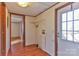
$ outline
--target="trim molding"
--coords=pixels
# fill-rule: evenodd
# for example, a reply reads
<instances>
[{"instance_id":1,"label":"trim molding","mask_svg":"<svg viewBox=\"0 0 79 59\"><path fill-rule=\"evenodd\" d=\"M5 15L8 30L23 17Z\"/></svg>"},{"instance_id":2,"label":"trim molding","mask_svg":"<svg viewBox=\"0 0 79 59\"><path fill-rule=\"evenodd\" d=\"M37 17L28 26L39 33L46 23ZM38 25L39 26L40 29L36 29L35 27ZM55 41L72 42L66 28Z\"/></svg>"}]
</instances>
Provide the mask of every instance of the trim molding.
<instances>
[{"instance_id":1,"label":"trim molding","mask_svg":"<svg viewBox=\"0 0 79 59\"><path fill-rule=\"evenodd\" d=\"M26 47L33 46L39 47L38 46L38 44L29 44L31 45L26 45Z\"/></svg>"},{"instance_id":2,"label":"trim molding","mask_svg":"<svg viewBox=\"0 0 79 59\"><path fill-rule=\"evenodd\" d=\"M23 29L24 27L23 32L24 32L23 35L23 47L25 47L25 15L13 13L10 13L10 51L11 49L11 15L16 15L23 16Z\"/></svg>"},{"instance_id":3,"label":"trim molding","mask_svg":"<svg viewBox=\"0 0 79 59\"><path fill-rule=\"evenodd\" d=\"M15 36L17 37L12 37L12 39L20 39L22 37L19 36Z\"/></svg>"},{"instance_id":4,"label":"trim molding","mask_svg":"<svg viewBox=\"0 0 79 59\"><path fill-rule=\"evenodd\" d=\"M3 1L2 3L1 1L0 8L0 20L1 24L0 22L1 29L0 27L1 33L0 31L1 38L0 36L1 42L0 41L1 44L1 48L0 46L1 50L1 53L0 51L1 56L5 56L6 54L6 6Z\"/></svg>"},{"instance_id":5,"label":"trim molding","mask_svg":"<svg viewBox=\"0 0 79 59\"><path fill-rule=\"evenodd\" d=\"M26 15L17 13L9 12L9 13L22 16L27 16L34 17L36 16Z\"/></svg>"},{"instance_id":6,"label":"trim molding","mask_svg":"<svg viewBox=\"0 0 79 59\"><path fill-rule=\"evenodd\" d=\"M43 11L35 16L36 17L41 14L48 10L56 5L60 3L61 2L58 2L56 3Z\"/></svg>"}]
</instances>

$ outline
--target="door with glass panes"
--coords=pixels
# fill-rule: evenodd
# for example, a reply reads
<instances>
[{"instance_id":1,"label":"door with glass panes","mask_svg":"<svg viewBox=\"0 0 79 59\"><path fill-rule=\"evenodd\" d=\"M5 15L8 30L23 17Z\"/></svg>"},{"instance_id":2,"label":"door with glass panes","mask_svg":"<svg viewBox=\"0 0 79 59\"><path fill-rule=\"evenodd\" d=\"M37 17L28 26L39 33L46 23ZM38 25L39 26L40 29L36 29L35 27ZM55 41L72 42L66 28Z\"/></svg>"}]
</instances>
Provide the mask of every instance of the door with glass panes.
<instances>
[{"instance_id":1,"label":"door with glass panes","mask_svg":"<svg viewBox=\"0 0 79 59\"><path fill-rule=\"evenodd\" d=\"M68 11L60 14L61 16L60 15L61 19L60 23L61 27L61 30L60 28L61 33L60 38L62 38L58 41L62 44L61 45L59 48L62 48L60 50L62 51L58 53L60 54L58 55L79 55L79 51L78 53L79 47L79 9L73 9L75 10Z\"/></svg>"}]
</instances>

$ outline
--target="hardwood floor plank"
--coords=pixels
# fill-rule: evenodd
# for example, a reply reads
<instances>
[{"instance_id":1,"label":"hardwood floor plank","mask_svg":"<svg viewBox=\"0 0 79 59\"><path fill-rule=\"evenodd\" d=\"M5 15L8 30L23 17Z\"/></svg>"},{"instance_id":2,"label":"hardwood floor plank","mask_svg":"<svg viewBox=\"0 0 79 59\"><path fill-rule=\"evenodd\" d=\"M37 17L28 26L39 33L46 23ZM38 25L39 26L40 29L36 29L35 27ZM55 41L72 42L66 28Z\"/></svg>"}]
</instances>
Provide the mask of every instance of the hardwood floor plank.
<instances>
[{"instance_id":1,"label":"hardwood floor plank","mask_svg":"<svg viewBox=\"0 0 79 59\"><path fill-rule=\"evenodd\" d=\"M18 44L13 46L11 51L9 51L8 56L49 56L49 54L45 52L36 46L35 45L25 46L27 47L22 47L22 45Z\"/></svg>"}]
</instances>

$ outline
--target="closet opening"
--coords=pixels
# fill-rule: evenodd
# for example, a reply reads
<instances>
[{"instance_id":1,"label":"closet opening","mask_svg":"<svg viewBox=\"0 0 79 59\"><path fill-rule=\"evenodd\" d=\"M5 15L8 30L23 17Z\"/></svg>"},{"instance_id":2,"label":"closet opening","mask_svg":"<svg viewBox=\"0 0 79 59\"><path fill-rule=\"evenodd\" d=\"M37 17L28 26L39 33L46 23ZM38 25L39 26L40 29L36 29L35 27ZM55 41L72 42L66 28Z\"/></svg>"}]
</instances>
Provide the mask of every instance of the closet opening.
<instances>
[{"instance_id":1,"label":"closet opening","mask_svg":"<svg viewBox=\"0 0 79 59\"><path fill-rule=\"evenodd\" d=\"M19 45L18 48L23 47L21 48L25 47L25 16L23 15L12 13L10 13L10 50L13 51L11 50L16 50L17 45Z\"/></svg>"}]
</instances>

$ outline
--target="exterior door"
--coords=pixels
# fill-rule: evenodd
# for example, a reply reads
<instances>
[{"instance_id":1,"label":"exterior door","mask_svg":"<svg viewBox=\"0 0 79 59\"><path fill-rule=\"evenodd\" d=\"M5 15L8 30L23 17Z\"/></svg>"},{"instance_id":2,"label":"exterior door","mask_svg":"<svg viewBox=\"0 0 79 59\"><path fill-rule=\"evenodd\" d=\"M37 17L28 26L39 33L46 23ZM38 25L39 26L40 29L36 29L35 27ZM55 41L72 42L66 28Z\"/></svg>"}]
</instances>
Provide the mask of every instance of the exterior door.
<instances>
[{"instance_id":1,"label":"exterior door","mask_svg":"<svg viewBox=\"0 0 79 59\"><path fill-rule=\"evenodd\" d=\"M5 54L6 56L6 7L4 3L0 3L0 55L4 56Z\"/></svg>"}]
</instances>

